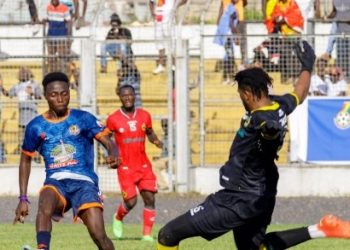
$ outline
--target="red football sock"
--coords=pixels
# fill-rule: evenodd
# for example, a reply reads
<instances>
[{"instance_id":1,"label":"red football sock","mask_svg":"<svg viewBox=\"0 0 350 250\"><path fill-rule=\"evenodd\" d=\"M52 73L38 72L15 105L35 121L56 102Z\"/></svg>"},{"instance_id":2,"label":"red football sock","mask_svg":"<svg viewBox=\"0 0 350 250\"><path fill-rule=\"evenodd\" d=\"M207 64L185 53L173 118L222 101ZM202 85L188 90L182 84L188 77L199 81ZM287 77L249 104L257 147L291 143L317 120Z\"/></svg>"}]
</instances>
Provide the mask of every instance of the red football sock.
<instances>
[{"instance_id":1,"label":"red football sock","mask_svg":"<svg viewBox=\"0 0 350 250\"><path fill-rule=\"evenodd\" d=\"M122 221L124 217L128 214L129 211L126 208L124 204L125 203L120 203L120 204L116 212L116 219Z\"/></svg>"},{"instance_id":2,"label":"red football sock","mask_svg":"<svg viewBox=\"0 0 350 250\"><path fill-rule=\"evenodd\" d=\"M150 209L144 208L143 211L143 235L151 235L151 230L152 232L153 225L155 221L155 217L156 213L154 209Z\"/></svg>"}]
</instances>

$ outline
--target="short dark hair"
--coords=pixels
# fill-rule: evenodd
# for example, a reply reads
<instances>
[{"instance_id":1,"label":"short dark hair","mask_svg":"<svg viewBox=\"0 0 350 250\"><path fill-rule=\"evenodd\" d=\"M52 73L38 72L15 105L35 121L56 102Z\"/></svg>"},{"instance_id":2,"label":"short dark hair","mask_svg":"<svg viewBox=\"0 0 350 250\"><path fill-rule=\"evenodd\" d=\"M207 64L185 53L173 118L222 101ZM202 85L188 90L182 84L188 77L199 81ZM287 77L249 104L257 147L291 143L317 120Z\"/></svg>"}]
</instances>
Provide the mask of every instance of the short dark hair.
<instances>
[{"instance_id":1,"label":"short dark hair","mask_svg":"<svg viewBox=\"0 0 350 250\"><path fill-rule=\"evenodd\" d=\"M118 26L121 26L122 22L118 14L117 13L113 13L110 18L110 22L111 24L115 22L116 22Z\"/></svg>"},{"instance_id":2,"label":"short dark hair","mask_svg":"<svg viewBox=\"0 0 350 250\"><path fill-rule=\"evenodd\" d=\"M135 95L135 92L136 94L135 89L132 85L128 84L126 84L119 86L119 87L117 91L117 94L120 95L121 90L127 88L133 89L132 90Z\"/></svg>"},{"instance_id":3,"label":"short dark hair","mask_svg":"<svg viewBox=\"0 0 350 250\"><path fill-rule=\"evenodd\" d=\"M43 87L44 91L46 91L47 85L51 83L51 82L58 81L66 82L68 86L69 84L69 80L66 74L65 74L61 72L53 72L46 74L42 82Z\"/></svg>"},{"instance_id":4,"label":"short dark hair","mask_svg":"<svg viewBox=\"0 0 350 250\"><path fill-rule=\"evenodd\" d=\"M255 96L260 99L262 93L267 96L268 96L268 86L272 86L272 79L262 68L256 67L252 67L254 68L249 68L241 71L236 74L235 76L235 80L238 84L238 88L242 90L250 90L253 94Z\"/></svg>"}]
</instances>

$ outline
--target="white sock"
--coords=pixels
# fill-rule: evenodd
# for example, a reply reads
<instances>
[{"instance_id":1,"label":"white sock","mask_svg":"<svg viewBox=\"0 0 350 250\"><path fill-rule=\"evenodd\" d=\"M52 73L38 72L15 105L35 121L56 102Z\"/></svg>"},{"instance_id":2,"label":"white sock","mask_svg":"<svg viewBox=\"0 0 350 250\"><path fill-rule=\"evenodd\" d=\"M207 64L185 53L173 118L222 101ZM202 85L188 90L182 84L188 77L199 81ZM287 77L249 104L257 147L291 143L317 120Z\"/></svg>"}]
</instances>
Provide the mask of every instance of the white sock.
<instances>
[{"instance_id":1,"label":"white sock","mask_svg":"<svg viewBox=\"0 0 350 250\"><path fill-rule=\"evenodd\" d=\"M310 225L312 226L308 226L308 231L310 235L311 238L313 239L318 238L322 238L326 237L325 233L320 230L317 226L318 225Z\"/></svg>"}]
</instances>

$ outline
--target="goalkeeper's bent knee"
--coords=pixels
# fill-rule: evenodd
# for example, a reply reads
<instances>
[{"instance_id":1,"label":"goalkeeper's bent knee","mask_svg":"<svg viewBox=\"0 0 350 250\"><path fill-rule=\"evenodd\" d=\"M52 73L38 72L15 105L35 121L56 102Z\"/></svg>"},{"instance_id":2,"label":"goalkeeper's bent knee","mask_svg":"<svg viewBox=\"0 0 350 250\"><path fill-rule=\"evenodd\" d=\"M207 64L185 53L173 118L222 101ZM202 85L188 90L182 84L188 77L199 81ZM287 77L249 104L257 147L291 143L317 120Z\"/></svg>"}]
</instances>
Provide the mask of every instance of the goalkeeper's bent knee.
<instances>
[{"instance_id":1,"label":"goalkeeper's bent knee","mask_svg":"<svg viewBox=\"0 0 350 250\"><path fill-rule=\"evenodd\" d=\"M158 243L165 247L177 247L179 244L179 240L174 234L170 227L167 225L160 229L160 230L158 234ZM178 249L176 248L160 248L163 249Z\"/></svg>"}]
</instances>

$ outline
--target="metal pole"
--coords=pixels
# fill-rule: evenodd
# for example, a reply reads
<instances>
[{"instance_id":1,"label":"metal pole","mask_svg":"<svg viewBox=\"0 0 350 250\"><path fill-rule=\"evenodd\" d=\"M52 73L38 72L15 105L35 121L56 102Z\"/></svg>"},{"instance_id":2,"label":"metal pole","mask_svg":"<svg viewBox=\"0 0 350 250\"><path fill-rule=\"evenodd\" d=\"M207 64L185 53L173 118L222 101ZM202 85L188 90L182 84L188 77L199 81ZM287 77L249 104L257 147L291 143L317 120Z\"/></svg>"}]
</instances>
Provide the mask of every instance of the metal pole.
<instances>
[{"instance_id":1,"label":"metal pole","mask_svg":"<svg viewBox=\"0 0 350 250\"><path fill-rule=\"evenodd\" d=\"M95 42L89 39L81 41L81 52L80 61L81 69L80 73L79 96L79 102L80 108L89 112L96 115L96 71L95 56L96 58L95 51ZM95 142L94 147L95 154L94 161L94 168L97 172L97 145Z\"/></svg>"},{"instance_id":2,"label":"metal pole","mask_svg":"<svg viewBox=\"0 0 350 250\"><path fill-rule=\"evenodd\" d=\"M174 107L175 103L174 96L174 90L175 86L174 81L175 81L172 68L173 54L174 49L173 48L172 38L170 37L168 41L168 52L167 59L168 71L167 69L168 75L168 103L167 101L168 107L168 124L167 128L168 138L168 175L169 191L174 191L174 168L177 166L174 166L174 136L175 126ZM171 28L173 27L168 27Z\"/></svg>"},{"instance_id":3,"label":"metal pole","mask_svg":"<svg viewBox=\"0 0 350 250\"><path fill-rule=\"evenodd\" d=\"M96 115L96 78L95 49L95 42L91 40L87 39L81 41L81 55L80 59L81 71L80 78L81 80L79 86L79 100L81 109L88 111Z\"/></svg>"},{"instance_id":4,"label":"metal pole","mask_svg":"<svg viewBox=\"0 0 350 250\"><path fill-rule=\"evenodd\" d=\"M178 79L176 79L175 72L173 68L174 60L176 56L177 46L174 42L175 41L181 40L182 29L182 23L187 12L191 0L188 0L186 4L186 9L182 16L179 19L178 26L176 23L176 14L178 6L180 0L177 0L171 12L168 24L168 29L172 31L168 41L168 52L167 56L168 74L168 132L167 130L168 136L168 175L169 191L174 191L174 169L179 165L175 166L174 157L174 151L176 124L176 120L174 116L174 112L176 103L174 97L174 91ZM176 149L178 146L180 144L176 144Z\"/></svg>"},{"instance_id":5,"label":"metal pole","mask_svg":"<svg viewBox=\"0 0 350 250\"><path fill-rule=\"evenodd\" d=\"M189 168L190 164L189 157L189 150L190 146L189 139L189 131L188 127L189 121L189 96L188 92L189 70L188 40L177 40L176 45L176 69L175 74L176 84L175 83L176 94L176 154L177 172L176 176L177 184L176 182L178 192L187 192L189 188Z\"/></svg>"},{"instance_id":6,"label":"metal pole","mask_svg":"<svg viewBox=\"0 0 350 250\"><path fill-rule=\"evenodd\" d=\"M204 92L205 88L204 65L204 35L205 15L207 12L212 1L213 0L208 0L205 7L201 13L200 20L201 21L200 26L200 51L199 74L199 124L200 142L200 146L199 144L200 150L200 167L204 167L205 163L205 121L204 123L205 115L205 97Z\"/></svg>"}]
</instances>

